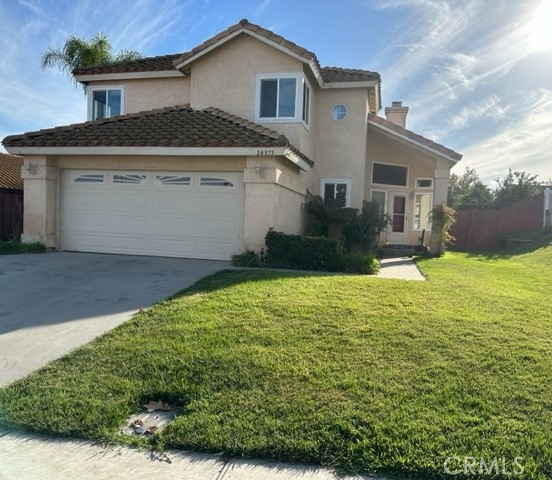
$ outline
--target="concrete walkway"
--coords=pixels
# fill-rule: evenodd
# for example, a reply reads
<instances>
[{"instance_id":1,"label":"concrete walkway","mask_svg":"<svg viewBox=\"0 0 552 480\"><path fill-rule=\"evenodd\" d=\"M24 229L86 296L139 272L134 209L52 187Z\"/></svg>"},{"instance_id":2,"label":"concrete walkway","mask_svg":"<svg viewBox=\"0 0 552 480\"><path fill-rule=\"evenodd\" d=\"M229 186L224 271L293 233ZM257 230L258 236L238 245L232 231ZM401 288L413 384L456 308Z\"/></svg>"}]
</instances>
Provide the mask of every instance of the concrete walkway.
<instances>
[{"instance_id":1,"label":"concrete walkway","mask_svg":"<svg viewBox=\"0 0 552 480\"><path fill-rule=\"evenodd\" d=\"M381 269L377 276L380 278L387 278L418 281L425 281L426 279L421 273L413 259L409 257L401 257L399 258L386 258L381 260Z\"/></svg>"},{"instance_id":2,"label":"concrete walkway","mask_svg":"<svg viewBox=\"0 0 552 480\"><path fill-rule=\"evenodd\" d=\"M275 462L236 459L227 459L219 455L171 451L161 454L121 447L107 447L86 442L62 439L54 439L0 432L0 480L153 480L308 480L375 480L375 477L364 477L338 476L329 470L306 465L297 465ZM376 480L384 480L382 476Z\"/></svg>"}]
</instances>

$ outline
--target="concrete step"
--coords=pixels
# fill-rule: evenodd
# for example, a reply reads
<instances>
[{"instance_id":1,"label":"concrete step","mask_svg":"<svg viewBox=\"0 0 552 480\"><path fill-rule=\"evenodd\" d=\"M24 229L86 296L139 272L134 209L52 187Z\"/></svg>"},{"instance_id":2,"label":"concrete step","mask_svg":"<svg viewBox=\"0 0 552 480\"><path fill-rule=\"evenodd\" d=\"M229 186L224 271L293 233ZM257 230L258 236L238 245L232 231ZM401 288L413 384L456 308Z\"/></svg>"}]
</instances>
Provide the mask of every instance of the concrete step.
<instances>
[{"instance_id":1,"label":"concrete step","mask_svg":"<svg viewBox=\"0 0 552 480\"><path fill-rule=\"evenodd\" d=\"M397 246L393 245L394 246L388 246L378 249L377 253L379 258L393 258L406 257L413 256L416 252L416 246L398 245Z\"/></svg>"}]
</instances>

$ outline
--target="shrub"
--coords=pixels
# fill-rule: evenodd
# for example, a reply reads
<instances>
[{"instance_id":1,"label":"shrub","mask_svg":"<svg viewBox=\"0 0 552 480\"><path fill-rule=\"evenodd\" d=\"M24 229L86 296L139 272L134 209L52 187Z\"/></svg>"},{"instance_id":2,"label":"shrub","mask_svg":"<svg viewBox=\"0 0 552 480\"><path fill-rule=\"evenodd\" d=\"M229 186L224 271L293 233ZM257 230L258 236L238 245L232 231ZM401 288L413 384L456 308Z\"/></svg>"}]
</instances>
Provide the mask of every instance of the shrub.
<instances>
[{"instance_id":1,"label":"shrub","mask_svg":"<svg viewBox=\"0 0 552 480\"><path fill-rule=\"evenodd\" d=\"M348 222L343 226L342 233L345 249L349 252L365 252L374 251L377 247L379 236L381 232L385 229L390 220L388 216L381 212L378 203L365 201L361 210L355 210L350 214Z\"/></svg>"},{"instance_id":2,"label":"shrub","mask_svg":"<svg viewBox=\"0 0 552 480\"><path fill-rule=\"evenodd\" d=\"M309 225L309 233L315 236L320 236L329 237L332 228L341 228L348 220L354 209L342 207L338 206L331 202L327 202L318 195L313 195L307 191L307 207L309 216L316 221Z\"/></svg>"},{"instance_id":3,"label":"shrub","mask_svg":"<svg viewBox=\"0 0 552 480\"><path fill-rule=\"evenodd\" d=\"M330 271L340 271L340 258L342 251L341 244L337 240L320 237L313 237L294 235L290 235L270 229L265 238L265 242L267 247L267 265L275 267L307 270Z\"/></svg>"},{"instance_id":4,"label":"shrub","mask_svg":"<svg viewBox=\"0 0 552 480\"><path fill-rule=\"evenodd\" d=\"M347 253L342 255L341 259L341 263L343 271L348 273L371 274L369 275L376 274L380 269L380 262L372 253L354 252L352 253Z\"/></svg>"},{"instance_id":5,"label":"shrub","mask_svg":"<svg viewBox=\"0 0 552 480\"><path fill-rule=\"evenodd\" d=\"M443 255L444 251L445 245L453 243L455 239L450 232L452 226L455 222L455 211L443 203L433 208L431 213L432 231L430 251L431 254L439 256Z\"/></svg>"},{"instance_id":6,"label":"shrub","mask_svg":"<svg viewBox=\"0 0 552 480\"><path fill-rule=\"evenodd\" d=\"M0 255L11 254L34 253L40 253L45 252L46 248L44 244L37 242L24 243L7 241L9 242L0 242Z\"/></svg>"},{"instance_id":7,"label":"shrub","mask_svg":"<svg viewBox=\"0 0 552 480\"><path fill-rule=\"evenodd\" d=\"M233 254L231 258L231 265L238 267L255 267L260 266L260 262L259 258L255 252L251 250L246 250L245 252L238 254Z\"/></svg>"}]
</instances>

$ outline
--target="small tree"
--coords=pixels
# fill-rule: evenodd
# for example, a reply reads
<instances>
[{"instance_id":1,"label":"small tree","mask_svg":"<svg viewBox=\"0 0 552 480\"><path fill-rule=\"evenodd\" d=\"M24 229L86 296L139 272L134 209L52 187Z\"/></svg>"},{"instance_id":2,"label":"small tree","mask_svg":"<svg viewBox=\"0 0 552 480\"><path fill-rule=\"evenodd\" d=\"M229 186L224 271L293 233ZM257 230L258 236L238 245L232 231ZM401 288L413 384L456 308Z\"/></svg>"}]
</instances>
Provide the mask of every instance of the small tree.
<instances>
[{"instance_id":1,"label":"small tree","mask_svg":"<svg viewBox=\"0 0 552 480\"><path fill-rule=\"evenodd\" d=\"M365 201L361 210L354 209L350 214L348 222L343 226L342 235L345 248L349 252L367 252L374 251L377 247L380 233L385 229L390 220L389 216L381 213L379 206L376 202Z\"/></svg>"},{"instance_id":2,"label":"small tree","mask_svg":"<svg viewBox=\"0 0 552 480\"><path fill-rule=\"evenodd\" d=\"M491 189L480 181L479 177L475 169L467 167L465 171L461 176L452 173L449 181L448 200L448 206L457 210L464 209L489 208L492 206L494 197Z\"/></svg>"},{"instance_id":3,"label":"small tree","mask_svg":"<svg viewBox=\"0 0 552 480\"><path fill-rule=\"evenodd\" d=\"M455 239L450 232L452 226L455 222L455 211L443 203L435 207L434 207L431 213L432 231L430 247L430 253L440 256L444 254L445 245L452 244Z\"/></svg>"},{"instance_id":4,"label":"small tree","mask_svg":"<svg viewBox=\"0 0 552 480\"><path fill-rule=\"evenodd\" d=\"M503 179L497 178L496 180L498 184L495 190L495 207L500 208L512 204L529 197L539 192L539 182L536 180L538 175L532 175L525 172L513 172L509 169L508 173Z\"/></svg>"}]
</instances>

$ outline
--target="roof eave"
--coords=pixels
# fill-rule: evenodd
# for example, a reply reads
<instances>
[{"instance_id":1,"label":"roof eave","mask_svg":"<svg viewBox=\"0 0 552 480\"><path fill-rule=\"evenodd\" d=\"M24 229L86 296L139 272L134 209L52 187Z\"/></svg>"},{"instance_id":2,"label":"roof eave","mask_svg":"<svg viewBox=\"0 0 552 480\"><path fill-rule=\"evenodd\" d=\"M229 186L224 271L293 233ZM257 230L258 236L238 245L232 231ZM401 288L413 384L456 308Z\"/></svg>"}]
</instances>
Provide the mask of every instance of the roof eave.
<instances>
[{"instance_id":1,"label":"roof eave","mask_svg":"<svg viewBox=\"0 0 552 480\"><path fill-rule=\"evenodd\" d=\"M360 81L338 82L327 82L322 85L321 88L326 89L335 89L358 88L371 88L375 87L379 84L379 80L366 80L364 81Z\"/></svg>"},{"instance_id":2,"label":"roof eave","mask_svg":"<svg viewBox=\"0 0 552 480\"><path fill-rule=\"evenodd\" d=\"M254 147L171 147L149 146L46 146L39 147L27 146L13 146L5 145L6 150L13 154L26 155L36 154L37 155L136 155L140 156L153 155L168 156L172 155L185 156L250 156L257 155L260 148L265 149L269 148L277 155L285 156L288 147L283 146L275 147L258 146Z\"/></svg>"},{"instance_id":3,"label":"roof eave","mask_svg":"<svg viewBox=\"0 0 552 480\"><path fill-rule=\"evenodd\" d=\"M129 72L94 74L75 75L74 77L78 82L85 83L93 81L105 81L118 80L139 79L162 78L173 78L186 76L185 74L178 70L159 70L157 71Z\"/></svg>"},{"instance_id":4,"label":"roof eave","mask_svg":"<svg viewBox=\"0 0 552 480\"><path fill-rule=\"evenodd\" d=\"M10 154L27 155L103 155L146 156L150 155L167 156L257 156L260 149L264 150L269 149L274 156L283 156L303 170L308 171L312 166L290 146L283 146L269 147L265 146L247 147L169 147L147 146L80 146L38 147L4 145Z\"/></svg>"}]
</instances>

